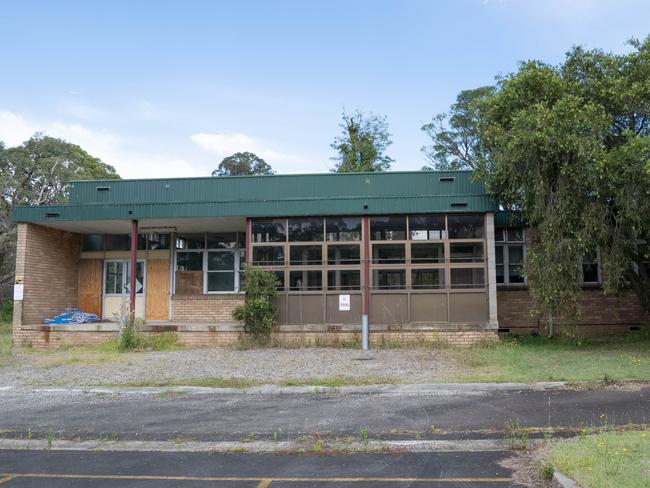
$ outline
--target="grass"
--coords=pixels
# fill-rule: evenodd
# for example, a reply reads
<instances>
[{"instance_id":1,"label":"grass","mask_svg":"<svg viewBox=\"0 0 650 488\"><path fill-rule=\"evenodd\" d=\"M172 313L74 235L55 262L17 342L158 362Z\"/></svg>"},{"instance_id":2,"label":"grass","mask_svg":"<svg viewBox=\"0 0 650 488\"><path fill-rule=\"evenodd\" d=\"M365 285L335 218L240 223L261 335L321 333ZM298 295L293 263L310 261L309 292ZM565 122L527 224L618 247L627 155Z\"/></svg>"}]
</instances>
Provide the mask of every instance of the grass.
<instances>
[{"instance_id":1,"label":"grass","mask_svg":"<svg viewBox=\"0 0 650 488\"><path fill-rule=\"evenodd\" d=\"M0 367L9 362L11 350L11 341L12 323L13 305L11 301L6 301L0 305Z\"/></svg>"},{"instance_id":2,"label":"grass","mask_svg":"<svg viewBox=\"0 0 650 488\"><path fill-rule=\"evenodd\" d=\"M458 348L451 350L451 354L458 362L458 367L442 376L442 381L453 382L525 382L548 381L595 381L608 383L620 380L650 380L650 335L646 332L637 332L622 336L577 341L560 338L533 337L505 338L500 343L482 345L464 349Z\"/></svg>"},{"instance_id":3,"label":"grass","mask_svg":"<svg viewBox=\"0 0 650 488\"><path fill-rule=\"evenodd\" d=\"M595 435L580 436L576 438L558 443L550 452L550 461L556 469L572 478L585 488L609 488L615 486L630 488L647 488L650 477L650 432L643 430L620 432L608 432Z\"/></svg>"}]
</instances>

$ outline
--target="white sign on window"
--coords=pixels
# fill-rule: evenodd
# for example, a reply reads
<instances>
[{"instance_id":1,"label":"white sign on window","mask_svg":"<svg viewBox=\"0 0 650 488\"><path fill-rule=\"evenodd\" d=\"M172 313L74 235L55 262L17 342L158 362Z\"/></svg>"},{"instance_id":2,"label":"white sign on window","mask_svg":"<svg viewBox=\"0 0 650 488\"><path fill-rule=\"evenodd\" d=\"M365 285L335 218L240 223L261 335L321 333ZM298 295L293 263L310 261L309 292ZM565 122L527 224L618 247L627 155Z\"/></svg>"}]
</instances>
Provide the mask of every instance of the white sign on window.
<instances>
[{"instance_id":1,"label":"white sign on window","mask_svg":"<svg viewBox=\"0 0 650 488\"><path fill-rule=\"evenodd\" d=\"M24 289L24 285L22 284L15 284L14 287L14 295L13 299L16 301L23 300Z\"/></svg>"},{"instance_id":2,"label":"white sign on window","mask_svg":"<svg viewBox=\"0 0 650 488\"><path fill-rule=\"evenodd\" d=\"M339 295L339 311L350 311L350 295Z\"/></svg>"}]
</instances>

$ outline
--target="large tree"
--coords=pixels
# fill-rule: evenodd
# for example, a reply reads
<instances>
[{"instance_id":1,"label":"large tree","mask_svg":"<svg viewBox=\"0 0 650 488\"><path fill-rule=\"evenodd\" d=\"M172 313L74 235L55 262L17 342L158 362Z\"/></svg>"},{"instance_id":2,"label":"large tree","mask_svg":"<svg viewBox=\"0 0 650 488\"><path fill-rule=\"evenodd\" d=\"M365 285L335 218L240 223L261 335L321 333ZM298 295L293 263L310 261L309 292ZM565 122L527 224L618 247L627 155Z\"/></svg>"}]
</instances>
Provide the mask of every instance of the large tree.
<instances>
[{"instance_id":1,"label":"large tree","mask_svg":"<svg viewBox=\"0 0 650 488\"><path fill-rule=\"evenodd\" d=\"M274 173L271 167L265 160L250 152L238 152L223 159L218 168L212 172L212 176L229 176L252 175L270 175Z\"/></svg>"},{"instance_id":2,"label":"large tree","mask_svg":"<svg viewBox=\"0 0 650 488\"><path fill-rule=\"evenodd\" d=\"M650 176L647 170L650 158L650 43L649 39L631 42L631 51L623 55L577 47L570 50L562 64L553 66L537 61L522 62L517 72L499 79L495 87L462 93L443 124L429 132L433 140L433 160L436 165L474 168L490 190L499 197L504 207L521 211L527 223L537 229L527 249L526 273L539 310L551 317L571 318L576 314L580 288L578 278L579 263L583 255L597 248L604 266L604 289L610 293L620 293L632 286L646 310L650 310L650 262L646 243L650 241Z\"/></svg>"},{"instance_id":3,"label":"large tree","mask_svg":"<svg viewBox=\"0 0 650 488\"><path fill-rule=\"evenodd\" d=\"M67 187L70 180L91 179L120 178L113 167L90 155L77 145L40 134L36 134L19 146L8 148L0 141L0 283L10 282L13 277L15 253L15 225L10 218L11 208L16 205L43 205L61 203L67 196Z\"/></svg>"},{"instance_id":4,"label":"large tree","mask_svg":"<svg viewBox=\"0 0 650 488\"><path fill-rule=\"evenodd\" d=\"M354 172L380 172L389 170L391 164L394 160L385 154L386 149L392 144L391 136L386 118L372 114L365 114L358 110L351 114L343 112L341 125L342 134L335 139L331 146L337 153L332 159L337 162L335 167L332 171L341 173Z\"/></svg>"}]
</instances>

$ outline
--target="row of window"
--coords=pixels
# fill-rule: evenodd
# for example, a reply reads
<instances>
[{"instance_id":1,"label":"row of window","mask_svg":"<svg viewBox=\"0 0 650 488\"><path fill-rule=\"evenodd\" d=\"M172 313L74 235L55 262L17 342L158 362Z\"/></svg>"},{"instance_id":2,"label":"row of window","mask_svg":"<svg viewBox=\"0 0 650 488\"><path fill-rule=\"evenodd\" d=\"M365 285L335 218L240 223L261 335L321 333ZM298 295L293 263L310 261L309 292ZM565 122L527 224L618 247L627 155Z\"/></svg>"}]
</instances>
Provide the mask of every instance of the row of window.
<instances>
[{"instance_id":1,"label":"row of window","mask_svg":"<svg viewBox=\"0 0 650 488\"><path fill-rule=\"evenodd\" d=\"M104 251L126 251L130 250L131 244L131 238L130 234L88 234L82 236L81 243L81 248L83 252ZM137 250L157 250L161 249L165 250L170 248L171 235L167 233L149 233L138 235Z\"/></svg>"},{"instance_id":2,"label":"row of window","mask_svg":"<svg viewBox=\"0 0 650 488\"><path fill-rule=\"evenodd\" d=\"M371 252L373 264L403 264L407 262L414 264L445 263L445 246L441 243L411 243L407 244L373 244ZM327 265L358 265L360 261L360 245L351 244L328 244L326 249L321 245L289 245L288 264L292 266L315 266L324 264L323 254L327 254ZM484 261L484 247L482 242L461 242L449 244L449 262L466 263ZM255 245L253 249L253 264L264 266L279 266L286 265L285 246L281 245L269 246L261 246ZM410 252L409 260L406 254L407 248Z\"/></svg>"},{"instance_id":3,"label":"row of window","mask_svg":"<svg viewBox=\"0 0 650 488\"><path fill-rule=\"evenodd\" d=\"M371 240L408 240L429 240L459 239L484 239L484 215L426 215L394 216L375 216L369 217ZM252 243L279 242L361 241L362 217L328 217L320 218L260 219L252 221Z\"/></svg>"},{"instance_id":4,"label":"row of window","mask_svg":"<svg viewBox=\"0 0 650 488\"><path fill-rule=\"evenodd\" d=\"M320 270L271 270L277 277L279 283L278 290L301 291L321 291L325 289L332 291L361 290L361 274L359 270L337 269L324 272ZM445 289L445 268L419 268L410 270L410 274L407 274L407 270L399 269L373 269L371 274L372 278L372 290L401 290L412 289L416 290L439 289ZM485 286L484 268L451 268L450 273L451 289L474 288L481 288ZM326 275L327 285L322 281Z\"/></svg>"}]
</instances>

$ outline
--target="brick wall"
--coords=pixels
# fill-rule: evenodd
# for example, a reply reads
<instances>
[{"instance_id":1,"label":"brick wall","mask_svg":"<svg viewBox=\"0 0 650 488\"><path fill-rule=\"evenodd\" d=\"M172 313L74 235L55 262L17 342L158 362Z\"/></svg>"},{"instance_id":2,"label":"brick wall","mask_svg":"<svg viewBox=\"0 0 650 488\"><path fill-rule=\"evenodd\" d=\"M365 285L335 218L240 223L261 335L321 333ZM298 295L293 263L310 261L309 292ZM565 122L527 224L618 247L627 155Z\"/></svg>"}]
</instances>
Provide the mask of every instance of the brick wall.
<instances>
[{"instance_id":1,"label":"brick wall","mask_svg":"<svg viewBox=\"0 0 650 488\"><path fill-rule=\"evenodd\" d=\"M244 303L244 294L211 294L209 295L174 295L172 298L172 320L176 322L199 323L235 323L232 313L235 308Z\"/></svg>"},{"instance_id":2,"label":"brick wall","mask_svg":"<svg viewBox=\"0 0 650 488\"><path fill-rule=\"evenodd\" d=\"M477 330L472 331L386 332L374 332L370 334L371 347L398 345L414 346L435 345L469 346L498 340L497 331ZM44 350L63 346L80 345L96 345L116 337L118 332L78 331L55 331L31 329L21 330L17 337L16 345L32 347L37 350ZM272 334L271 340L273 344L280 347L341 346L353 346L359 342L359 332L277 332ZM185 347L218 347L235 345L240 341L241 332L231 331L205 330L207 331L176 331L179 344ZM157 332L145 332L145 334L153 334Z\"/></svg>"},{"instance_id":3,"label":"brick wall","mask_svg":"<svg viewBox=\"0 0 650 488\"><path fill-rule=\"evenodd\" d=\"M620 297L605 295L602 289L584 289L581 294L579 308L579 319L578 323L582 332L587 335L597 335L627 331L629 326L637 326L645 323L648 319L635 294L631 291ZM546 318L530 314L533 307L533 300L527 289L500 289L497 294L499 328L509 328L511 333L522 334L529 334L535 331L545 332ZM558 331L562 330L560 324Z\"/></svg>"},{"instance_id":4,"label":"brick wall","mask_svg":"<svg viewBox=\"0 0 650 488\"><path fill-rule=\"evenodd\" d=\"M14 338L20 334L20 325L25 324L40 324L45 319L61 312L63 308L77 306L78 293L80 241L78 235L33 224L19 224L17 230L16 271L16 278L24 283L24 300L14 308Z\"/></svg>"}]
</instances>

